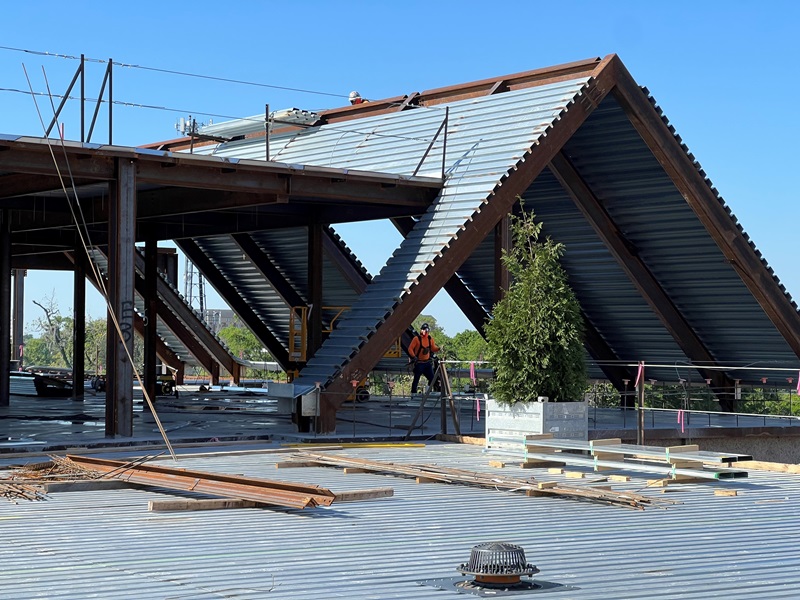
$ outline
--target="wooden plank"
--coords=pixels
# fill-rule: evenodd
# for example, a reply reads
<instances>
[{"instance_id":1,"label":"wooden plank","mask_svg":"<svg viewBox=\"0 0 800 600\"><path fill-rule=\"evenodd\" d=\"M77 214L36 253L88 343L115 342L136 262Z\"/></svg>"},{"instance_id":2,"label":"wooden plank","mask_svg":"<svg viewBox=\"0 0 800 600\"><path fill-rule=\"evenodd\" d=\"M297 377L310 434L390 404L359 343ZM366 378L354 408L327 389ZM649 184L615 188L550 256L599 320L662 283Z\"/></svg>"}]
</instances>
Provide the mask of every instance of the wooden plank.
<instances>
[{"instance_id":1,"label":"wooden plank","mask_svg":"<svg viewBox=\"0 0 800 600\"><path fill-rule=\"evenodd\" d=\"M427 483L435 483L439 481L439 480L433 478L421 476L419 476L414 479L416 479L416 483L420 484Z\"/></svg>"},{"instance_id":2,"label":"wooden plank","mask_svg":"<svg viewBox=\"0 0 800 600\"><path fill-rule=\"evenodd\" d=\"M565 476L567 478L585 478L586 474L583 472L566 471Z\"/></svg>"},{"instance_id":3,"label":"wooden plank","mask_svg":"<svg viewBox=\"0 0 800 600\"><path fill-rule=\"evenodd\" d=\"M436 434L436 440L441 441L455 443L484 446L487 441L483 438L473 437L460 435Z\"/></svg>"},{"instance_id":4,"label":"wooden plank","mask_svg":"<svg viewBox=\"0 0 800 600\"><path fill-rule=\"evenodd\" d=\"M293 461L284 461L275 463L275 467L278 469L293 468L300 468L320 466L316 463L311 461Z\"/></svg>"},{"instance_id":5,"label":"wooden plank","mask_svg":"<svg viewBox=\"0 0 800 600\"><path fill-rule=\"evenodd\" d=\"M225 509L257 508L265 505L256 502L244 500L230 499L192 499L190 500L161 500L148 502L148 511L155 512L184 511L218 510Z\"/></svg>"},{"instance_id":6,"label":"wooden plank","mask_svg":"<svg viewBox=\"0 0 800 600\"><path fill-rule=\"evenodd\" d=\"M345 467L343 470L344 474L352 474L369 473L374 471L366 468L357 467Z\"/></svg>"},{"instance_id":7,"label":"wooden plank","mask_svg":"<svg viewBox=\"0 0 800 600\"><path fill-rule=\"evenodd\" d=\"M671 446L665 448L668 454L684 452L698 452L700 449L699 445L693 444L695 445L691 445Z\"/></svg>"},{"instance_id":8,"label":"wooden plank","mask_svg":"<svg viewBox=\"0 0 800 600\"><path fill-rule=\"evenodd\" d=\"M589 442L591 447L600 446L614 445L618 445L622 443L621 438L610 438L604 439L593 440Z\"/></svg>"},{"instance_id":9,"label":"wooden plank","mask_svg":"<svg viewBox=\"0 0 800 600\"><path fill-rule=\"evenodd\" d=\"M334 503L359 501L379 498L392 497L394 494L394 489L390 487L383 487L381 488L376 488L339 492L335 494Z\"/></svg>"},{"instance_id":10,"label":"wooden plank","mask_svg":"<svg viewBox=\"0 0 800 600\"><path fill-rule=\"evenodd\" d=\"M506 463L502 461L496 460L490 460L488 464L489 467L498 468L504 468L506 465Z\"/></svg>"},{"instance_id":11,"label":"wooden plank","mask_svg":"<svg viewBox=\"0 0 800 600\"><path fill-rule=\"evenodd\" d=\"M557 486L559 484L556 482L551 482L540 482L537 484L537 488L540 489L549 489Z\"/></svg>"},{"instance_id":12,"label":"wooden plank","mask_svg":"<svg viewBox=\"0 0 800 600\"><path fill-rule=\"evenodd\" d=\"M754 470L760 470L772 472L796 474L800 474L800 465L774 462L769 462L749 460L750 461L738 461L731 463L732 467Z\"/></svg>"},{"instance_id":13,"label":"wooden plank","mask_svg":"<svg viewBox=\"0 0 800 600\"><path fill-rule=\"evenodd\" d=\"M88 480L54 481L37 483L45 493L75 492L84 491L97 491L119 489L128 489L136 486L133 484L125 481L113 479L92 479Z\"/></svg>"},{"instance_id":14,"label":"wooden plank","mask_svg":"<svg viewBox=\"0 0 800 600\"><path fill-rule=\"evenodd\" d=\"M521 463L520 467L524 469L535 468L549 468L559 466L564 466L564 463L560 461L548 461L533 459L526 459L526 462Z\"/></svg>"},{"instance_id":15,"label":"wooden plank","mask_svg":"<svg viewBox=\"0 0 800 600\"><path fill-rule=\"evenodd\" d=\"M549 474L563 474L564 470L561 468L548 468L547 470Z\"/></svg>"},{"instance_id":16,"label":"wooden plank","mask_svg":"<svg viewBox=\"0 0 800 600\"><path fill-rule=\"evenodd\" d=\"M737 496L739 491L735 490L719 489L714 491L714 495L717 496Z\"/></svg>"},{"instance_id":17,"label":"wooden plank","mask_svg":"<svg viewBox=\"0 0 800 600\"><path fill-rule=\"evenodd\" d=\"M620 482L627 482L631 480L630 476L622 475L609 475L608 478L609 481Z\"/></svg>"}]
</instances>

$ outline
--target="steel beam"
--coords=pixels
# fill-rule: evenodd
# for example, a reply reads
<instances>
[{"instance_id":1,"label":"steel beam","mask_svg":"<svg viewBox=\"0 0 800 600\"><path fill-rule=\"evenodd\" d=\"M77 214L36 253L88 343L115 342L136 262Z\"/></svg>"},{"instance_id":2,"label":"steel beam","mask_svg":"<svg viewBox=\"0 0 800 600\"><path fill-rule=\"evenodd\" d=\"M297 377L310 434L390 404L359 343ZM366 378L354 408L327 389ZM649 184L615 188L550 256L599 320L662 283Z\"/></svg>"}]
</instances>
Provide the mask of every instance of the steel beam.
<instances>
[{"instance_id":1,"label":"steel beam","mask_svg":"<svg viewBox=\"0 0 800 600\"><path fill-rule=\"evenodd\" d=\"M177 490L208 494L294 508L301 508L332 505L336 496L328 489L313 485L270 480L159 466L82 456L68 455L67 458L82 468L97 472L106 477L119 479L133 483Z\"/></svg>"},{"instance_id":2,"label":"steel beam","mask_svg":"<svg viewBox=\"0 0 800 600\"><path fill-rule=\"evenodd\" d=\"M212 371L212 362L220 363L232 376L237 383L239 379L239 365L209 329L206 324L198 318L194 311L178 295L176 291L158 275L155 284L156 289L155 300L157 308L154 314L160 316L165 325L172 331L207 370ZM135 267L137 271L137 289L142 297L146 298L145 291L147 283L146 262L139 253L135 255Z\"/></svg>"},{"instance_id":3,"label":"steel beam","mask_svg":"<svg viewBox=\"0 0 800 600\"><path fill-rule=\"evenodd\" d=\"M76 259L73 280L73 386L72 399L76 401L84 401L85 364L86 320L86 256L83 246L75 249L74 255Z\"/></svg>"},{"instance_id":4,"label":"steel beam","mask_svg":"<svg viewBox=\"0 0 800 600\"><path fill-rule=\"evenodd\" d=\"M510 224L510 217L507 215L499 221L494 230L494 299L495 303L500 301L508 290L510 286L510 277L508 269L502 259L505 253L509 252L513 244L511 239Z\"/></svg>"},{"instance_id":5,"label":"steel beam","mask_svg":"<svg viewBox=\"0 0 800 600\"><path fill-rule=\"evenodd\" d=\"M12 333L12 347L11 354L13 358L20 361L18 365L23 366L24 354L24 281L26 275L26 269L14 269L13 302Z\"/></svg>"},{"instance_id":6,"label":"steel beam","mask_svg":"<svg viewBox=\"0 0 800 600\"><path fill-rule=\"evenodd\" d=\"M269 284L289 307L299 307L308 305L305 301L277 268L264 250L247 234L233 234L232 238L257 270L265 277Z\"/></svg>"},{"instance_id":7,"label":"steel beam","mask_svg":"<svg viewBox=\"0 0 800 600\"><path fill-rule=\"evenodd\" d=\"M598 63L578 102L571 104L552 128L539 139L498 184L491 198L451 243L449 247L391 315L377 329L351 361L343 367L342 376L333 380L322 394L320 428L324 431L334 431L336 410L346 398L350 380L361 373L368 373L380 359L384 349L390 344L448 281L464 261L504 216L510 212L519 195L525 191L613 87L614 83L614 70L607 67L617 58L613 55Z\"/></svg>"},{"instance_id":8,"label":"steel beam","mask_svg":"<svg viewBox=\"0 0 800 600\"><path fill-rule=\"evenodd\" d=\"M143 381L147 397L154 401L157 395L156 384L157 377L156 368L157 359L156 342L158 337L157 326L158 318L157 283L160 279L158 272L158 249L156 240L147 240L145 244L143 264L144 268L144 285L140 286L137 279L136 286L142 296L145 309L144 338L144 368ZM141 256L136 252L137 259L141 260Z\"/></svg>"},{"instance_id":9,"label":"steel beam","mask_svg":"<svg viewBox=\"0 0 800 600\"><path fill-rule=\"evenodd\" d=\"M717 363L716 359L705 345L638 254L631 249L631 245L601 203L564 154L560 152L551 161L549 168L579 210L631 281L690 361L711 364ZM714 389L733 389L735 383L719 370L708 370L698 366L698 370L704 378L711 379Z\"/></svg>"},{"instance_id":10,"label":"steel beam","mask_svg":"<svg viewBox=\"0 0 800 600\"><path fill-rule=\"evenodd\" d=\"M490 316L482 305L467 287L456 272L447 282L443 287L476 330L483 336L484 326L488 317ZM403 236L406 238L413 228L416 222L411 218L397 218L391 220Z\"/></svg>"},{"instance_id":11,"label":"steel beam","mask_svg":"<svg viewBox=\"0 0 800 600\"><path fill-rule=\"evenodd\" d=\"M754 249L728 213L688 153L678 141L621 62L615 64L617 84L613 94L648 147L726 258L741 277L742 281L795 353L800 358L800 315L785 292L782 291Z\"/></svg>"},{"instance_id":12,"label":"steel beam","mask_svg":"<svg viewBox=\"0 0 800 600\"><path fill-rule=\"evenodd\" d=\"M307 228L308 236L307 276L308 282L309 308L307 358L311 359L322 344L322 313L323 291L323 261L322 228L319 224L309 224Z\"/></svg>"},{"instance_id":13,"label":"steel beam","mask_svg":"<svg viewBox=\"0 0 800 600\"><path fill-rule=\"evenodd\" d=\"M135 291L133 270L135 246L136 203L135 198L136 183L135 176L135 165L133 161L121 158L116 161L116 179L112 182L109 196L110 216L108 225L109 249L109 293L110 307L119 325L119 332L114 325L113 319L109 317L107 335L107 350L108 382L106 394L106 415L105 432L107 437L121 436L130 437L133 433L133 366L129 357L133 355L134 320L135 310L134 297Z\"/></svg>"},{"instance_id":14,"label":"steel beam","mask_svg":"<svg viewBox=\"0 0 800 600\"><path fill-rule=\"evenodd\" d=\"M263 344L284 370L290 370L290 362L287 350L267 326L261 320L233 286L222 274L193 240L181 240L176 242L181 250L187 255L226 302L242 320L245 324Z\"/></svg>"}]
</instances>

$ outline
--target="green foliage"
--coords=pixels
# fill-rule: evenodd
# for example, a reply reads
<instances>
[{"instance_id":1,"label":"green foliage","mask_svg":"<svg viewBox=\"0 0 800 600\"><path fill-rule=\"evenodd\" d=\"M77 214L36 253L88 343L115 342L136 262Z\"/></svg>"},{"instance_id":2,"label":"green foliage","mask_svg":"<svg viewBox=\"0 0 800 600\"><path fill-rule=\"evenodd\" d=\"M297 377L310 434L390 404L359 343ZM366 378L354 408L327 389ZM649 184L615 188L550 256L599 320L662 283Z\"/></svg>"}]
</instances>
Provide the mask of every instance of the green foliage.
<instances>
[{"instance_id":1,"label":"green foliage","mask_svg":"<svg viewBox=\"0 0 800 600\"><path fill-rule=\"evenodd\" d=\"M565 248L549 239L539 242L541 224L535 223L533 213L527 213L523 208L522 215L511 219L512 249L503 255L503 261L514 281L504 298L495 305L492 318L485 327L489 354L497 373L491 392L500 403L511 404L535 400L537 396L547 396L553 401L574 401L582 399L587 384L583 348L583 322L579 304L568 283L566 274L559 262Z\"/></svg>"},{"instance_id":2,"label":"green foliage","mask_svg":"<svg viewBox=\"0 0 800 600\"><path fill-rule=\"evenodd\" d=\"M448 358L452 360L469 361L475 361L484 360L488 347L486 340L476 330L465 330L455 335L449 345L449 349Z\"/></svg>"},{"instance_id":3,"label":"green foliage","mask_svg":"<svg viewBox=\"0 0 800 600\"><path fill-rule=\"evenodd\" d=\"M217 335L222 339L233 354L243 359L255 361L260 361L271 360L271 357L265 352L262 344L250 330L234 324L221 329Z\"/></svg>"}]
</instances>

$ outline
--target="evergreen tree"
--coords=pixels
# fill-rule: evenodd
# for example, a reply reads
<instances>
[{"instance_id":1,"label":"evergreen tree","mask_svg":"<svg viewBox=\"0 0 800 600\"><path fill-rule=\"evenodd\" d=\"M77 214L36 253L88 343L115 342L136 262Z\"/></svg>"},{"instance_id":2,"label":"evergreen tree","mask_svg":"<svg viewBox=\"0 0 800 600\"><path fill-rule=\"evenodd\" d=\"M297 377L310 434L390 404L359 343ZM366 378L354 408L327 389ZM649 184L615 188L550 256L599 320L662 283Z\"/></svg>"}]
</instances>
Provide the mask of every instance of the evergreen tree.
<instances>
[{"instance_id":1,"label":"evergreen tree","mask_svg":"<svg viewBox=\"0 0 800 600\"><path fill-rule=\"evenodd\" d=\"M549 238L540 243L541 224L535 222L533 213L526 212L523 205L520 217L511 216L512 248L501 257L513 281L505 297L495 305L492 317L485 327L489 356L497 373L492 388L495 399L502 404L533 401L539 396L546 396L555 401L573 401L582 400L586 385L586 369L583 350L583 323L579 304L567 281L567 276L559 262L565 248Z\"/></svg>"}]
</instances>

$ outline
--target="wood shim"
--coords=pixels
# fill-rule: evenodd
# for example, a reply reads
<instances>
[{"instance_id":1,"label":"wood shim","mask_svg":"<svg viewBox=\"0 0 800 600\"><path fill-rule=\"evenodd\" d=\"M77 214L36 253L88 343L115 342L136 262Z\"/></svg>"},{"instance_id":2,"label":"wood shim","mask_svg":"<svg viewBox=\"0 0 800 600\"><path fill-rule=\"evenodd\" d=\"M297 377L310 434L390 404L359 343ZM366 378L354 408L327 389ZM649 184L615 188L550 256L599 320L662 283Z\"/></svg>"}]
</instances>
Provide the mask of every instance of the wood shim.
<instances>
[{"instance_id":1,"label":"wood shim","mask_svg":"<svg viewBox=\"0 0 800 600\"><path fill-rule=\"evenodd\" d=\"M483 438L464 436L441 434L437 434L435 439L439 441L484 446L487 441Z\"/></svg>"}]
</instances>

